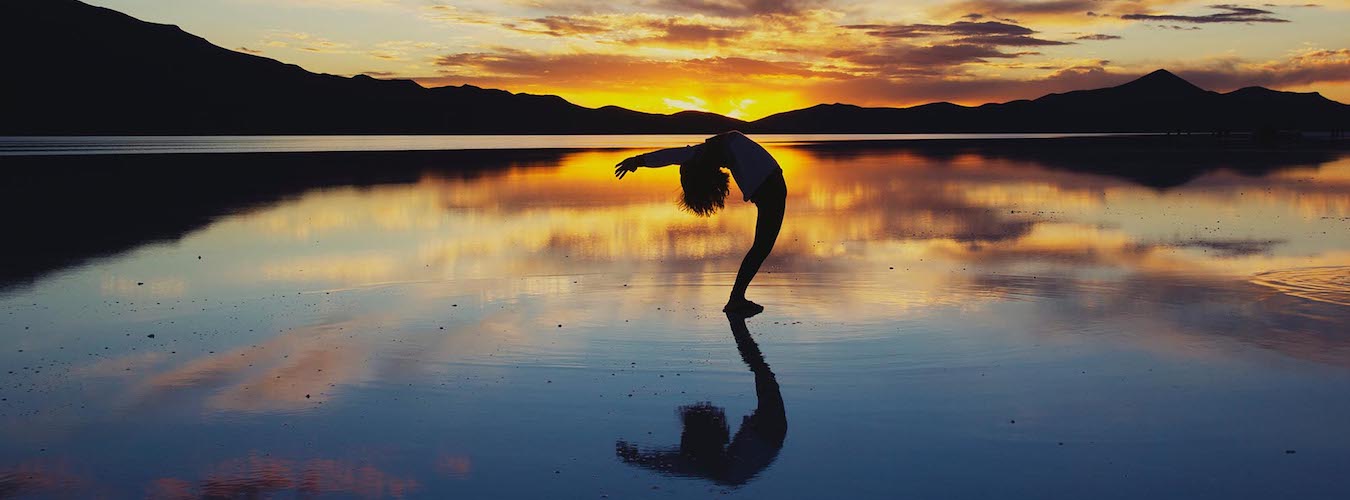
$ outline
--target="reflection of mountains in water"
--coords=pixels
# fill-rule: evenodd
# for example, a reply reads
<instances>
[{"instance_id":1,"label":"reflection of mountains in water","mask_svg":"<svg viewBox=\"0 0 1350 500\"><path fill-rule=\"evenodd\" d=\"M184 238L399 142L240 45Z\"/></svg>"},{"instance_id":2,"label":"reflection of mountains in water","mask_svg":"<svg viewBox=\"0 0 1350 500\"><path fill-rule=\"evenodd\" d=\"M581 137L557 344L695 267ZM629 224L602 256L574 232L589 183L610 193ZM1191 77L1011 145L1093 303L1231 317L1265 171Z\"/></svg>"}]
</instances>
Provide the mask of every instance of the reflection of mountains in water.
<instances>
[{"instance_id":1,"label":"reflection of mountains in water","mask_svg":"<svg viewBox=\"0 0 1350 500\"><path fill-rule=\"evenodd\" d=\"M839 142L823 142L804 146L815 154L847 159L887 151L906 151L937 161L948 161L964 155L977 155L986 159L1019 161L1068 172L1092 173L1121 178L1143 186L1161 188L1180 186L1207 173L1224 170L1257 177L1282 169L1316 167L1340 159L1350 147L1345 141L1316 144L1303 147L1269 147L1243 141L1197 136L1139 136L1135 137L1098 137L1031 140L1023 139Z\"/></svg>"},{"instance_id":2,"label":"reflection of mountains in water","mask_svg":"<svg viewBox=\"0 0 1350 500\"><path fill-rule=\"evenodd\" d=\"M8 243L0 252L4 263L0 270L0 289L34 280L45 273L154 242L173 241L219 217L270 205L317 189L347 186L366 187L375 185L416 183L425 173L464 178L499 174L512 166L555 165L564 153L557 151L456 151L444 152L283 154L219 154L59 157L9 157L0 176L0 208L9 215Z\"/></svg>"},{"instance_id":3,"label":"reflection of mountains in water","mask_svg":"<svg viewBox=\"0 0 1350 500\"><path fill-rule=\"evenodd\" d=\"M13 243L1 249L0 289L33 280L48 272L152 242L175 240L221 216L272 204L318 188L413 183L427 174L449 177L497 176L516 166L555 166L575 150L521 150L517 151L479 151L160 155L65 157L9 157L0 178L0 207L11 215L8 237ZM1325 148L1267 149L1240 147L1216 148L1206 140L1175 140L1163 138L1071 139L971 141L916 141L904 143L818 143L799 146L810 156L840 159L903 150L940 162L970 155L990 159L1011 159L1066 171L1103 174L1154 187L1175 186L1214 170L1229 169L1256 177L1287 168L1312 167L1339 159L1343 152ZM986 232L1009 233L1005 227L975 225L966 239L977 239Z\"/></svg>"}]
</instances>

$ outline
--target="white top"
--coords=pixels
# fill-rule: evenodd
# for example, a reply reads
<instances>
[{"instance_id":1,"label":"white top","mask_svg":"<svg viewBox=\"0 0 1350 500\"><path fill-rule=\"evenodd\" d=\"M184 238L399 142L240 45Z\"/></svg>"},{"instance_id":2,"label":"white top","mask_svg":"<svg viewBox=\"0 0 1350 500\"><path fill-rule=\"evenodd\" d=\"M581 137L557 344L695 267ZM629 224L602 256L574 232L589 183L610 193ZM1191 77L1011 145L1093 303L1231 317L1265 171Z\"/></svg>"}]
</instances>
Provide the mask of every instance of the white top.
<instances>
[{"instance_id":1,"label":"white top","mask_svg":"<svg viewBox=\"0 0 1350 500\"><path fill-rule=\"evenodd\" d=\"M729 168L738 187L744 195L744 201L749 201L764 182L775 173L781 172L781 168L774 157L760 145L739 132L733 131L718 135L724 138L732 160ZM697 145L665 149L647 153L639 156L643 166L656 167L685 163L695 156L707 143Z\"/></svg>"}]
</instances>

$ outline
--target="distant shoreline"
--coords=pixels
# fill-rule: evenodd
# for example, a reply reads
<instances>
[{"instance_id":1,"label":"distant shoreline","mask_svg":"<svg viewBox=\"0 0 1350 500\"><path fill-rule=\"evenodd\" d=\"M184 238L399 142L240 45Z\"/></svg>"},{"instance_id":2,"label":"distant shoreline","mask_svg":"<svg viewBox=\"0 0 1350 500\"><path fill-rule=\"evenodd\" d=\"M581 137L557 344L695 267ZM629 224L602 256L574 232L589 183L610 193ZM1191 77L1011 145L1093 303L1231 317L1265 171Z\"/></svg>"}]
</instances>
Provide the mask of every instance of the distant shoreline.
<instances>
[{"instance_id":1,"label":"distant shoreline","mask_svg":"<svg viewBox=\"0 0 1350 500\"><path fill-rule=\"evenodd\" d=\"M429 154L474 151L585 151L634 149L677 146L698 142L704 134L634 134L630 135L284 135L250 136L0 136L0 158L52 157L176 155L373 154ZM1350 137L1315 134L1258 136L1244 133L1232 135L1136 133L1071 133L1049 134L1006 133L1002 134L751 134L765 144L816 148L905 147L929 149L971 148L1022 148L1027 146L1060 148L1109 147L1247 149L1345 149L1350 146Z\"/></svg>"}]
</instances>

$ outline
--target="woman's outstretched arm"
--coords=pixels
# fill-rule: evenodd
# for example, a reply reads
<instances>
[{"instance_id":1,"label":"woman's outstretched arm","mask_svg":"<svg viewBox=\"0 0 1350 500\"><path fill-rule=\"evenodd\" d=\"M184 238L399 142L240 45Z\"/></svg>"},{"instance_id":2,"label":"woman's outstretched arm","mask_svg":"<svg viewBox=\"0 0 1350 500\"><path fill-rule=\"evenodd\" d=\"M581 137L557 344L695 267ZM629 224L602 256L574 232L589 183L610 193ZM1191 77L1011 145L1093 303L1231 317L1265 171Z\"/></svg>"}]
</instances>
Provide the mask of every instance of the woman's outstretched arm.
<instances>
[{"instance_id":1,"label":"woman's outstretched arm","mask_svg":"<svg viewBox=\"0 0 1350 500\"><path fill-rule=\"evenodd\" d=\"M704 146L700 145L671 148L650 152L628 158L616 165L615 176L621 179L628 173L635 171L640 167L649 167L654 168L685 163L695 155Z\"/></svg>"}]
</instances>

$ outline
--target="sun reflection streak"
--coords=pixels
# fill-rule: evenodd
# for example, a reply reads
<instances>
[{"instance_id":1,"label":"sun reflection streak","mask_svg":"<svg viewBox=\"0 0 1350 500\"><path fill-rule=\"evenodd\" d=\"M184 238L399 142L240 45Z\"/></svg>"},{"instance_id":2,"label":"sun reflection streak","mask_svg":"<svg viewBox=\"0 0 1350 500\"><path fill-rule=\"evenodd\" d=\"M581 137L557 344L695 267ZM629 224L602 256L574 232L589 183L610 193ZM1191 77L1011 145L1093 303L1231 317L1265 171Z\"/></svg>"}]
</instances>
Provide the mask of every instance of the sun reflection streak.
<instances>
[{"instance_id":1,"label":"sun reflection streak","mask_svg":"<svg viewBox=\"0 0 1350 500\"><path fill-rule=\"evenodd\" d=\"M1338 223L1350 209L1350 160L1339 160L1314 169L1283 171L1261 179L1220 171L1168 192L1153 190L1099 175L1045 169L1029 162L966 153L937 156L901 149L859 155L790 145L770 145L789 178L789 216L769 266L831 267L830 259L881 261L906 267L979 263L986 268L1046 258L1128 268L1140 271L1206 270L1227 274L1260 272L1277 266L1338 264L1344 253L1299 233ZM645 169L621 181L612 178L612 165L631 151L584 151L561 155L557 163L538 167L513 167L493 175L472 178L425 175L416 184L316 191L295 201L217 226L214 231L244 233L230 238L245 239L267 234L317 243L313 252L271 257L253 272L263 279L345 286L387 281L505 275L733 268L753 232L754 206L732 199L716 218L698 218L679 211L672 203L678 190L678 169ZM1214 256L1198 250L1227 241L1250 239L1256 234L1276 233L1271 253ZM889 240L926 242L929 250L910 256L879 253L878 246L859 244ZM1289 220L1262 216L1283 213Z\"/></svg>"}]
</instances>

